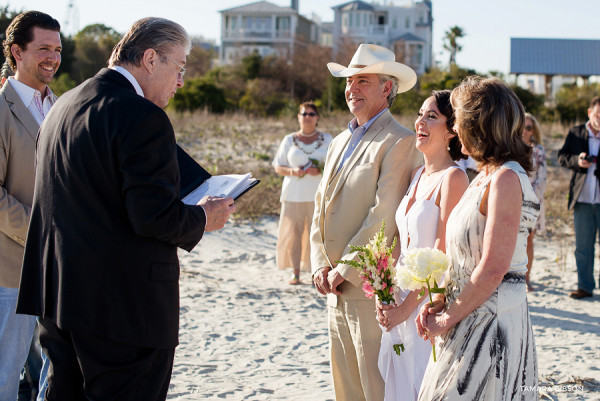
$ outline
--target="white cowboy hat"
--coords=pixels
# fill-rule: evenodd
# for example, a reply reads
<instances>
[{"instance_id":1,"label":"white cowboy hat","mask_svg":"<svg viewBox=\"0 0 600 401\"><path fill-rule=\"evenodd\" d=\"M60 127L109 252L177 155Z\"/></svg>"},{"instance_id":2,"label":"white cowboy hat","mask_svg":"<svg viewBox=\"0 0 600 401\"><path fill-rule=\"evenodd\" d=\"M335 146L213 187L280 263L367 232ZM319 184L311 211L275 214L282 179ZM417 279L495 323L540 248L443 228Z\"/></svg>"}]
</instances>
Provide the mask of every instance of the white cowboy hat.
<instances>
[{"instance_id":1,"label":"white cowboy hat","mask_svg":"<svg viewBox=\"0 0 600 401\"><path fill-rule=\"evenodd\" d=\"M417 80L417 76L414 70L403 64L395 61L395 54L390 50L384 47L372 44L361 44L352 58L348 67L331 62L326 65L334 77L348 77L360 74L382 74L394 76L398 79L399 84L398 89L398 93L406 92L414 86Z\"/></svg>"}]
</instances>

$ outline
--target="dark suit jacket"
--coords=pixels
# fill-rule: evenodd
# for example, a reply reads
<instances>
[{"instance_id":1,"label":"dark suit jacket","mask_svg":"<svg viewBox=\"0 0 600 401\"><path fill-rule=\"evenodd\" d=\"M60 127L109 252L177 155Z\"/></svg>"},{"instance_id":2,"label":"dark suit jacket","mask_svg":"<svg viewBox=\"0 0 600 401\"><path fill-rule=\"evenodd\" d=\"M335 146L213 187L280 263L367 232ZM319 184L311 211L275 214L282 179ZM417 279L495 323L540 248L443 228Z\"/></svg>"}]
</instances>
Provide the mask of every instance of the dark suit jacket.
<instances>
[{"instance_id":1,"label":"dark suit jacket","mask_svg":"<svg viewBox=\"0 0 600 401\"><path fill-rule=\"evenodd\" d=\"M89 332L121 342L156 348L172 348L178 344L179 294L178 284L179 270L177 247L190 251L202 237L205 224L205 214L201 207L184 205L179 198L179 174L173 128L163 110L137 94L128 80L115 70L103 69L98 74L62 96L56 103L40 128L37 150L36 181L29 232L27 236L17 312L53 319L61 329Z\"/></svg>"},{"instance_id":2,"label":"dark suit jacket","mask_svg":"<svg viewBox=\"0 0 600 401\"><path fill-rule=\"evenodd\" d=\"M584 124L570 128L563 147L559 150L558 157L559 164L564 167L568 168L572 170L572 175L569 188L568 206L569 210L573 209L582 190L587 172L588 168L582 168L578 166L578 158L580 153L584 152L590 154L589 148L588 133L586 126Z\"/></svg>"}]
</instances>

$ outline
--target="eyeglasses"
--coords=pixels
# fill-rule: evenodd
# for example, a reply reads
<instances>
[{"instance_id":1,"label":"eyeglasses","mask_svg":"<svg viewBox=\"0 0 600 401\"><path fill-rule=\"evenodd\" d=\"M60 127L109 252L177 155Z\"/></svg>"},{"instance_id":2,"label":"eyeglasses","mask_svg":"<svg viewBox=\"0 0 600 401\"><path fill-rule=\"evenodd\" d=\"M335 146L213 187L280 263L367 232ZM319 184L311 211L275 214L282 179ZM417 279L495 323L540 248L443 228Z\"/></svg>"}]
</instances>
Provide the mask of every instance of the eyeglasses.
<instances>
[{"instance_id":1,"label":"eyeglasses","mask_svg":"<svg viewBox=\"0 0 600 401\"><path fill-rule=\"evenodd\" d=\"M524 129L528 131L532 131L533 130L533 126L529 125L525 125L527 126L524 126Z\"/></svg>"},{"instance_id":2,"label":"eyeglasses","mask_svg":"<svg viewBox=\"0 0 600 401\"><path fill-rule=\"evenodd\" d=\"M318 114L314 112L302 112L304 113L299 113L300 116L307 117L307 116L312 117L318 116Z\"/></svg>"},{"instance_id":3,"label":"eyeglasses","mask_svg":"<svg viewBox=\"0 0 600 401\"><path fill-rule=\"evenodd\" d=\"M186 68L182 66L175 61L173 59L166 55L163 56L165 57L171 61L180 68L180 71L178 73L178 78L182 80L186 72Z\"/></svg>"}]
</instances>

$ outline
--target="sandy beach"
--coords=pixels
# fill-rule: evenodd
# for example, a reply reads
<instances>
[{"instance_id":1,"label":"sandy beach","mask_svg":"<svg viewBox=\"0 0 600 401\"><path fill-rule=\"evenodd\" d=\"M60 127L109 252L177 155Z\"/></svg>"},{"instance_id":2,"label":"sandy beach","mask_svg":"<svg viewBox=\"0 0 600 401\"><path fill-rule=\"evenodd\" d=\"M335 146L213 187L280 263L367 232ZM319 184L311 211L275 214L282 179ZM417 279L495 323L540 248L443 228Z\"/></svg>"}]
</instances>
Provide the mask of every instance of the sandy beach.
<instances>
[{"instance_id":1,"label":"sandy beach","mask_svg":"<svg viewBox=\"0 0 600 401\"><path fill-rule=\"evenodd\" d=\"M277 218L267 217L254 222L244 221L230 222L221 232L207 233L192 253L181 252L181 281L180 345L177 350L168 400L334 400L330 376L325 299L311 286L308 272L301 276L304 285L292 286L287 284L290 272L277 270L275 263L275 249L277 228ZM541 400L600 400L600 295L577 301L568 297L568 292L576 287L576 272L573 254L574 238L568 235L562 237L541 235L536 240L536 254L532 276L537 291L528 294L538 353L540 387L539 394Z\"/></svg>"}]
</instances>

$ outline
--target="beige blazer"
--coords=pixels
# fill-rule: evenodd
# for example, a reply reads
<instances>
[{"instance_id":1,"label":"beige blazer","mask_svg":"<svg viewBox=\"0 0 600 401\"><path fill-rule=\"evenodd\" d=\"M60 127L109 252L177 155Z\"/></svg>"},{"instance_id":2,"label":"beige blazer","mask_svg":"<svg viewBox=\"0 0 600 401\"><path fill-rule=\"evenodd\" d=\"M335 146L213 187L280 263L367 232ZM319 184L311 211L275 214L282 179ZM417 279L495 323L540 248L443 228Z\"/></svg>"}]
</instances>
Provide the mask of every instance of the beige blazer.
<instances>
[{"instance_id":1,"label":"beige blazer","mask_svg":"<svg viewBox=\"0 0 600 401\"><path fill-rule=\"evenodd\" d=\"M35 156L36 142L39 126L37 122L8 81L0 90L0 253L2 257L0 264L0 287L17 288L19 284L23 258L24 246L30 216L35 176Z\"/></svg>"},{"instance_id":2,"label":"beige blazer","mask_svg":"<svg viewBox=\"0 0 600 401\"><path fill-rule=\"evenodd\" d=\"M356 269L344 264L336 265L335 261L353 259L357 256L350 251L349 245L365 245L381 227L382 220L386 221L386 234L390 243L397 234L395 219L396 210L409 185L411 173L417 165L422 163L422 155L415 147L416 137L414 133L397 123L388 110L378 117L369 128L350 157L340 171L336 173L342 155L351 136L350 130L344 131L333 140L329 147L322 179L315 197L315 209L311 230L311 264L313 274L322 267L329 266L336 269L352 285L357 287L362 284ZM361 291L345 291L342 287L345 297L365 299Z\"/></svg>"}]
</instances>

